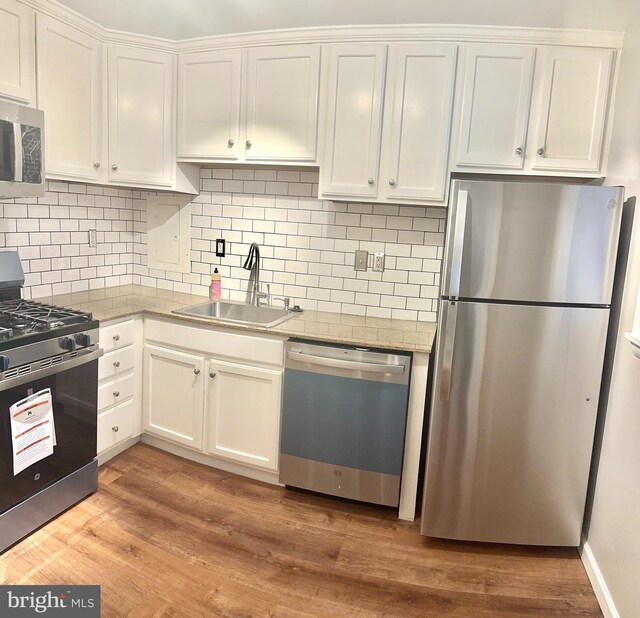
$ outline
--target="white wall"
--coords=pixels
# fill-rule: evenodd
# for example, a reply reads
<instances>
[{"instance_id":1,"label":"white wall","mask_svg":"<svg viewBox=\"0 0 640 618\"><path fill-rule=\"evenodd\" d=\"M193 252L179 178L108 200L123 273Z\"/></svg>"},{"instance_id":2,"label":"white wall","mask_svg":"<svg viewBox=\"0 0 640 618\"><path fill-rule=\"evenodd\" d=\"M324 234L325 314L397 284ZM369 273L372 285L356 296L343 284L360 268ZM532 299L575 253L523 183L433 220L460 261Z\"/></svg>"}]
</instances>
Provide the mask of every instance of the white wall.
<instances>
[{"instance_id":1,"label":"white wall","mask_svg":"<svg viewBox=\"0 0 640 618\"><path fill-rule=\"evenodd\" d=\"M624 335L633 329L640 274L640 209L637 207L622 305L619 331L601 453L590 524L587 539L620 616L624 618L640 617L640 467L640 359L634 357ZM616 104L612 147L607 184L621 184L626 186L627 196L640 196L640 15L627 32L624 45Z\"/></svg>"}]
</instances>

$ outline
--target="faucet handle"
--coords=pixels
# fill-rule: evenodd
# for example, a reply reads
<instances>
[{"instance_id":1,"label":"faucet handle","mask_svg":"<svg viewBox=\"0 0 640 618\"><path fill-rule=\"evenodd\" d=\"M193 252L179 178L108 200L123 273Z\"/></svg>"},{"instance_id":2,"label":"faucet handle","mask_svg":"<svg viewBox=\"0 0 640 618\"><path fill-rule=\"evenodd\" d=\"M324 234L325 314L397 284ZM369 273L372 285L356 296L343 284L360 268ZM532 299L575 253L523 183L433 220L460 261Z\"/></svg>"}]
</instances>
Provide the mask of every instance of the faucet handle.
<instances>
[{"instance_id":1,"label":"faucet handle","mask_svg":"<svg viewBox=\"0 0 640 618\"><path fill-rule=\"evenodd\" d=\"M257 304L260 305L260 300L265 299L267 300L267 304L270 305L271 301L270 284L269 283L265 284L261 284L259 289L256 292L256 296ZM267 289L267 292L260 291L262 290L263 285L265 285Z\"/></svg>"}]
</instances>

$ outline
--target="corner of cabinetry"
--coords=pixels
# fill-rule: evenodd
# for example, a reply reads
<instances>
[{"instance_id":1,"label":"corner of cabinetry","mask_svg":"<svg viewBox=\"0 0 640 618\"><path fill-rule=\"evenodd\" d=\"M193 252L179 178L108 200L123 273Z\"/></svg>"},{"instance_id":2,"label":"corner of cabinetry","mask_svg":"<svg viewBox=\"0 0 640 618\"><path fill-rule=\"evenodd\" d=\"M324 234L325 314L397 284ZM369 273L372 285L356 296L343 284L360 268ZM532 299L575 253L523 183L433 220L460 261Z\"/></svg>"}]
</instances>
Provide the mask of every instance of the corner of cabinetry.
<instances>
[{"instance_id":1,"label":"corner of cabinetry","mask_svg":"<svg viewBox=\"0 0 640 618\"><path fill-rule=\"evenodd\" d=\"M174 189L179 192L194 195L198 195L200 191L200 165L191 163L176 162Z\"/></svg>"}]
</instances>

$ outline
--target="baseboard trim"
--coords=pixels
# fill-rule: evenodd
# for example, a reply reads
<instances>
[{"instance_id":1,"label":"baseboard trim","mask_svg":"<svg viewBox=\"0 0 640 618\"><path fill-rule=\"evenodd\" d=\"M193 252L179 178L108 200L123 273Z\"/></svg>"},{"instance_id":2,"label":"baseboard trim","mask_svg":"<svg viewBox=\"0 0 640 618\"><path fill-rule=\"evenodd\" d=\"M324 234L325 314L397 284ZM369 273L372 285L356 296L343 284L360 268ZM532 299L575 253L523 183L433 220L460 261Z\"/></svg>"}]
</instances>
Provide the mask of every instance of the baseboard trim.
<instances>
[{"instance_id":1,"label":"baseboard trim","mask_svg":"<svg viewBox=\"0 0 640 618\"><path fill-rule=\"evenodd\" d=\"M617 610L615 604L606 584L604 577L598 565L594 555L587 541L583 539L582 544L579 549L580 555L584 566L599 604L605 618L621 618Z\"/></svg>"},{"instance_id":2,"label":"baseboard trim","mask_svg":"<svg viewBox=\"0 0 640 618\"><path fill-rule=\"evenodd\" d=\"M127 439L120 443L101 452L98 456L98 465L100 466L139 442L142 438L138 435Z\"/></svg>"}]
</instances>

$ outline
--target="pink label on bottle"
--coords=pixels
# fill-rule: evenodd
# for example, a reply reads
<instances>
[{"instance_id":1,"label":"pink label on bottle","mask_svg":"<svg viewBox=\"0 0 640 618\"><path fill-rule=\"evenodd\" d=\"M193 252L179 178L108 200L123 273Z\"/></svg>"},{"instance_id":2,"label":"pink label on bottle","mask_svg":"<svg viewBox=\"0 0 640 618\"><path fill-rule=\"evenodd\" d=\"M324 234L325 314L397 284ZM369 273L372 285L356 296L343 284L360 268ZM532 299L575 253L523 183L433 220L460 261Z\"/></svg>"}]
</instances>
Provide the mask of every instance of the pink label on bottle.
<instances>
[{"instance_id":1,"label":"pink label on bottle","mask_svg":"<svg viewBox=\"0 0 640 618\"><path fill-rule=\"evenodd\" d=\"M221 281L211 281L210 288L210 299L220 299L221 297Z\"/></svg>"}]
</instances>

